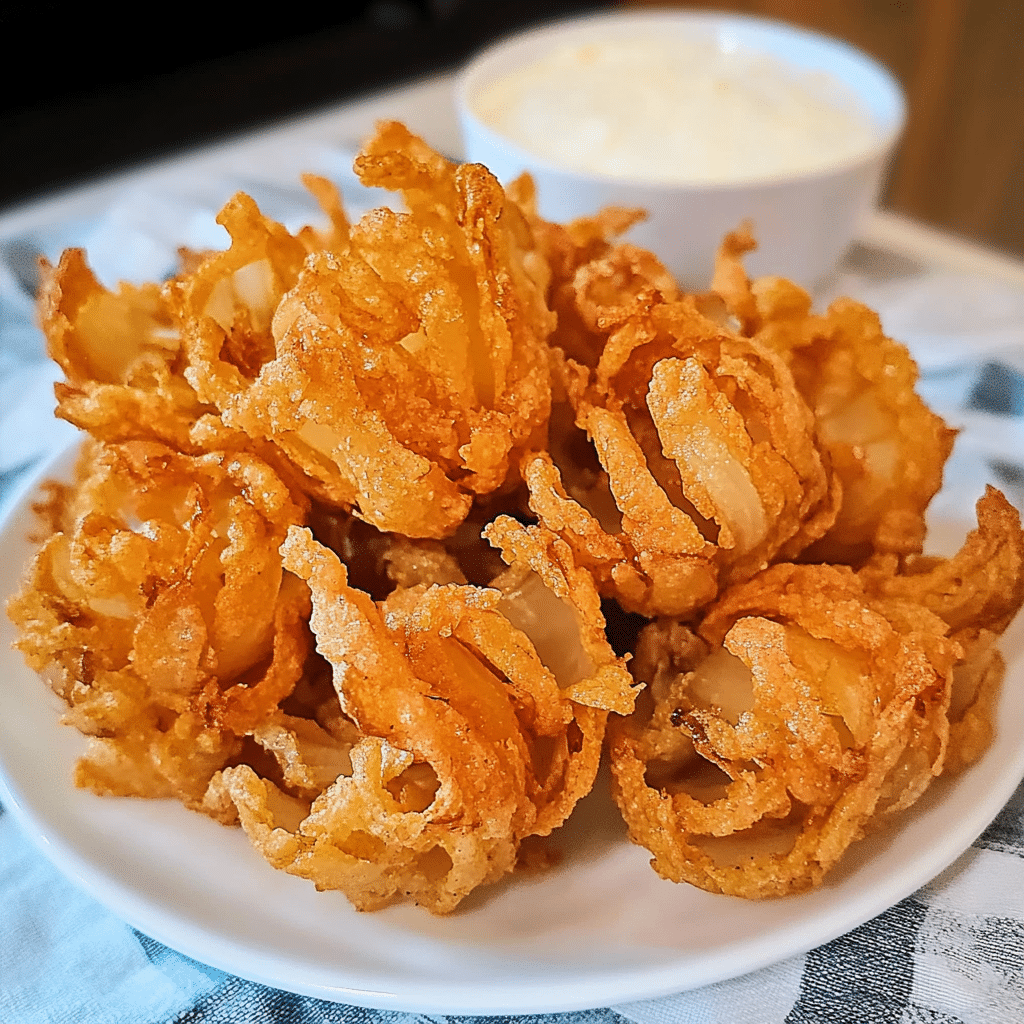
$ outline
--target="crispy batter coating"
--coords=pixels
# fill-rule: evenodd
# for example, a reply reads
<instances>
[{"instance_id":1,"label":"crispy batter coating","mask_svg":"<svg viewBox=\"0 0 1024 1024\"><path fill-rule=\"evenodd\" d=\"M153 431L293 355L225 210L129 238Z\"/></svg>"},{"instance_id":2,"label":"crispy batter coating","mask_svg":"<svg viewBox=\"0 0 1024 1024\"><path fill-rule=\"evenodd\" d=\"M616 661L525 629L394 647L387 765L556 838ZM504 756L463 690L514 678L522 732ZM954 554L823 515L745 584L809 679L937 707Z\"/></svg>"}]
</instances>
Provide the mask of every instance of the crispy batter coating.
<instances>
[{"instance_id":1,"label":"crispy batter coating","mask_svg":"<svg viewBox=\"0 0 1024 1024\"><path fill-rule=\"evenodd\" d=\"M662 673L652 717L657 732L672 728L683 734L671 760L648 761L642 727L618 730L611 743L616 797L634 840L654 853L653 867L663 876L713 891L758 898L800 891L819 883L850 843L862 836L874 814L912 802L941 769L948 733L949 682L959 650L932 622L919 629L902 628L865 601L853 573L830 567L777 566L725 595L701 628L708 641L707 655L674 678Z\"/></svg>"},{"instance_id":2,"label":"crispy batter coating","mask_svg":"<svg viewBox=\"0 0 1024 1024\"><path fill-rule=\"evenodd\" d=\"M327 223L292 233L239 193L219 213L232 242L224 252L182 252L179 272L162 286L102 288L76 249L45 270L39 310L50 353L64 371L56 413L88 432L74 484L50 484L38 510L47 535L8 611L20 631L19 648L68 705L66 720L91 738L74 780L102 794L172 797L244 832L267 861L370 910L403 898L447 914L478 887L503 877L569 815L594 783L608 723L615 792L633 839L649 847L662 876L752 898L815 886L855 840L915 801L935 777L974 762L988 746L1004 667L996 641L1024 600L1024 538L1017 513L992 489L978 503L978 527L951 560L921 557L926 507L938 487L954 434L915 395L915 364L865 307L845 299L816 316L804 291L776 277L750 282L742 263L754 240L745 227L723 240L710 293L686 297L653 254L614 240L644 213L616 207L562 226L541 219L528 176L504 189L482 165L454 165L396 122L383 122L355 161L362 183L391 190L402 202L351 223L331 182L305 175Z\"/></svg>"},{"instance_id":3,"label":"crispy batter coating","mask_svg":"<svg viewBox=\"0 0 1024 1024\"><path fill-rule=\"evenodd\" d=\"M885 336L877 314L849 298L838 299L820 316L812 314L810 296L791 282L776 277L750 282L741 264L742 254L754 246L749 234L741 232L727 237L719 256L713 283L747 335L786 357L798 389L813 412L821 447L827 452L842 487L843 500L834 523L825 535L802 555L807 560L858 565L878 551L903 555L921 553L925 534L925 509L941 486L943 467L951 452L955 434L916 394L917 369L905 346Z\"/></svg>"},{"instance_id":4,"label":"crispy batter coating","mask_svg":"<svg viewBox=\"0 0 1024 1024\"><path fill-rule=\"evenodd\" d=\"M183 453L247 449L258 453L284 476L296 480L299 476L272 447L223 424L218 408L240 381L250 378L273 352L268 317L285 289L293 284L305 253L348 243L348 225L336 187L324 179L308 174L302 178L330 218L328 230L302 228L296 237L261 214L249 197L239 193L218 215L234 240L224 253L181 252L181 271L166 284L122 285L112 293L97 281L80 249L67 249L55 268L44 262L38 309L50 356L64 369L65 381L56 384L57 414L102 441L157 440Z\"/></svg>"},{"instance_id":5,"label":"crispy batter coating","mask_svg":"<svg viewBox=\"0 0 1024 1024\"><path fill-rule=\"evenodd\" d=\"M468 514L475 494L489 494L515 481L518 454L544 431L551 402L546 342L555 320L543 301L548 277L525 217L485 167L451 164L398 124L384 122L355 161L363 183L400 192L408 212L379 208L354 225L339 222L328 246L307 254L303 243L266 220L245 197L237 196L221 215L234 244L174 288L175 306L187 344L188 376L204 399L216 405L226 425L271 446L293 467L305 491L320 500L351 511L380 529L415 537L441 538L453 532Z\"/></svg>"},{"instance_id":6,"label":"crispy batter coating","mask_svg":"<svg viewBox=\"0 0 1024 1024\"><path fill-rule=\"evenodd\" d=\"M959 552L951 558L915 557L902 566L895 556L877 556L857 573L874 599L918 603L940 617L948 626L951 638L961 645L964 654L954 670L949 716L951 731L945 771L957 771L980 758L993 737L992 718L1005 666L996 643L1024 602L1024 538L1019 513L998 490L989 486L976 508L978 526L967 537Z\"/></svg>"},{"instance_id":7,"label":"crispy batter coating","mask_svg":"<svg viewBox=\"0 0 1024 1024\"><path fill-rule=\"evenodd\" d=\"M65 372L65 381L56 384L57 415L102 440L115 443L135 439L158 440L184 452L197 453L202 448L191 440L190 429L199 417L214 410L203 404L183 376L184 362L180 336L159 286L151 283L138 288L123 284L116 293L105 290L88 267L83 250L69 248L54 267L44 262L38 303L40 324L46 337L49 355Z\"/></svg>"},{"instance_id":8,"label":"crispy batter coating","mask_svg":"<svg viewBox=\"0 0 1024 1024\"><path fill-rule=\"evenodd\" d=\"M751 576L777 558L792 557L825 532L834 518L839 493L815 444L813 421L782 358L751 340L737 337L700 313L692 301L668 303L652 298L643 315L631 314L608 339L594 374L586 377L569 363L561 375L577 421L595 448L597 465L588 468L578 460L556 463L551 455L579 448L562 419L552 419L564 436L552 440L551 453L536 453L523 465L535 514L577 549L579 559L596 573L603 591L631 611L686 616L712 600L720 587Z\"/></svg>"},{"instance_id":9,"label":"crispy batter coating","mask_svg":"<svg viewBox=\"0 0 1024 1024\"><path fill-rule=\"evenodd\" d=\"M137 441L116 446L88 445L79 463L77 485L64 496L59 529L42 546L7 611L21 631L17 646L68 705L66 721L93 738L76 771L76 781L101 793L177 797L193 807L201 800L209 777L240 751L242 737L298 683L309 649L308 595L285 576L277 550L290 524L304 519L304 511L266 464L245 454L185 456L156 443Z\"/></svg>"},{"instance_id":10,"label":"crispy batter coating","mask_svg":"<svg viewBox=\"0 0 1024 1024\"><path fill-rule=\"evenodd\" d=\"M970 532L958 553L952 558L915 556L902 564L893 556L877 556L860 570L859 574L875 596L920 603L943 619L958 642L967 648L983 634L1002 634L1024 602L1024 536L1021 531L1020 514L998 490L990 486L976 504L977 528Z\"/></svg>"},{"instance_id":11,"label":"crispy batter coating","mask_svg":"<svg viewBox=\"0 0 1024 1024\"><path fill-rule=\"evenodd\" d=\"M341 888L359 909L373 909L402 894L440 914L452 910L471 890L512 870L521 840L557 828L592 785L600 754L607 704L632 707L631 681L594 623L589 634L577 626L579 655L569 657L543 628L557 607L559 641L572 643L564 628L573 621L579 594L586 600L575 616L594 616L597 597L589 578L550 557L535 535L510 522L498 532L516 575L505 591L457 585L401 587L380 604L348 585L345 565L306 530L292 529L282 550L286 566L310 584L318 651L330 662L340 710L356 731L356 742L347 751L352 769L338 774L310 800L265 778L247 764L227 769L213 780L206 802L223 814L229 801L254 845L277 867L313 880L321 888ZM291 742L298 763L308 762L301 737Z\"/></svg>"},{"instance_id":12,"label":"crispy batter coating","mask_svg":"<svg viewBox=\"0 0 1024 1024\"><path fill-rule=\"evenodd\" d=\"M679 296L675 280L653 254L630 245L617 245L610 241L646 216L644 210L608 207L591 216L579 218L565 225L544 221L537 213L534 183L527 173L510 184L507 190L525 216L536 241L536 254L547 266L546 303L558 319L549 342L578 363L595 367L614 319L607 313L622 315L636 303L645 303L657 292L672 300Z\"/></svg>"},{"instance_id":13,"label":"crispy batter coating","mask_svg":"<svg viewBox=\"0 0 1024 1024\"><path fill-rule=\"evenodd\" d=\"M641 713L612 730L611 751L616 797L634 841L652 850L654 868L663 876L714 891L755 898L780 895L817 885L850 845L890 815L913 804L939 774L957 771L978 758L991 739L989 720L1004 666L992 642L1024 602L1024 538L1017 513L992 489L978 505L979 525L953 559L931 560L918 571L901 572L891 560L881 560L856 573L848 567L779 564L723 594L700 623L699 636L672 619L652 623L640 638L634 672L651 685ZM978 615L963 615L968 604Z\"/></svg>"}]
</instances>

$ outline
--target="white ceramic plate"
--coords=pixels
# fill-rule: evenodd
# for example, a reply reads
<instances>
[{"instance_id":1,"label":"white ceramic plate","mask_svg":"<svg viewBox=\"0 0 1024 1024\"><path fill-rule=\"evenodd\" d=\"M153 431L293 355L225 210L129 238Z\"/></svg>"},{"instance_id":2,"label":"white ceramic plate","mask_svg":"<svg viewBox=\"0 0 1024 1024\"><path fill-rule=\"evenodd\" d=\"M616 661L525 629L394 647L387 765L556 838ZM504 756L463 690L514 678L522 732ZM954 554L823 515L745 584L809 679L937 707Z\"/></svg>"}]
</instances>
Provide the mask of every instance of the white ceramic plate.
<instances>
[{"instance_id":1,"label":"white ceramic plate","mask_svg":"<svg viewBox=\"0 0 1024 1024\"><path fill-rule=\"evenodd\" d=\"M368 915L355 913L339 893L318 893L306 882L271 869L249 846L244 836L171 802L102 798L75 789L69 780L82 737L58 724L61 704L9 646L14 632L5 616L0 627L0 798L55 865L123 919L145 933L200 961L265 984L330 1000L374 1007L445 1013L524 1013L592 1008L682 991L752 971L830 940L878 914L934 877L959 856L1006 803L1024 772L1024 631L1017 624L1004 639L1009 669L999 713L997 740L979 764L956 780L941 780L892 830L860 842L820 891L756 904L662 881L649 869L647 852L630 844L604 787L594 790L559 835L566 856L560 867L544 875L512 878L470 898L458 913L441 920L411 906ZM29 509L38 479L14 503L0 531L0 594L12 594L33 547L25 537L33 524ZM42 471L40 478L68 472L67 454Z\"/></svg>"}]
</instances>

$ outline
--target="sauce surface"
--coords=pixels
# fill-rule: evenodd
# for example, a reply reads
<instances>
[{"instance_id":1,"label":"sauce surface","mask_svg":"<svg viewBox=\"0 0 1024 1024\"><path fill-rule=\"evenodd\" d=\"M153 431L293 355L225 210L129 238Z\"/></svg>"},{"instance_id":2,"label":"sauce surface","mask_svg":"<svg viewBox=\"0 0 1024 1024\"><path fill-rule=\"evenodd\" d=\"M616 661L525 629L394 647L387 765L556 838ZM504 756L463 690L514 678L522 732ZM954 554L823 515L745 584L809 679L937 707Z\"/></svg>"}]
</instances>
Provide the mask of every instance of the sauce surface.
<instances>
[{"instance_id":1,"label":"sauce surface","mask_svg":"<svg viewBox=\"0 0 1024 1024\"><path fill-rule=\"evenodd\" d=\"M471 100L475 113L487 125L519 146L556 165L577 170L651 182L684 184L729 183L817 170L865 155L878 143L878 131L852 94L825 72L803 72L742 48L730 51L694 41L636 37L560 47L543 58L482 87Z\"/></svg>"}]
</instances>

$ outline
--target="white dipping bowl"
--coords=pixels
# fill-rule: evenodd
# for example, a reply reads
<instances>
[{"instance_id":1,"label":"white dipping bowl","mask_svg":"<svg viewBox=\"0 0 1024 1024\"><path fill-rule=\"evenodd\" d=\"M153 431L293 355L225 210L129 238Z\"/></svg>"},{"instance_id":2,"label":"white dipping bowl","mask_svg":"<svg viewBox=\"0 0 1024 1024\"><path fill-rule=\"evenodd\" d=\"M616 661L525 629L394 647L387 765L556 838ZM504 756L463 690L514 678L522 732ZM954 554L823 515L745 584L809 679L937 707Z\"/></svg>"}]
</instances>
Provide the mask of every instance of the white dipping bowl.
<instances>
[{"instance_id":1,"label":"white dipping bowl","mask_svg":"<svg viewBox=\"0 0 1024 1024\"><path fill-rule=\"evenodd\" d=\"M724 234L750 219L759 248L746 262L751 275L778 274L811 289L830 274L855 236L860 219L875 205L885 169L905 120L905 104L900 86L880 64L843 42L776 22L741 16L670 11L601 14L544 25L492 45L469 63L457 78L456 101L467 160L484 164L505 184L526 170L535 178L541 216L561 223L611 205L646 208L649 218L633 228L624 239L656 253L686 289L703 289L710 283L715 252ZM835 105L835 118L847 117L853 105L869 131L855 152L825 153L814 169L777 170L749 176L733 171L720 179L686 180L689 171L680 169L678 181L635 169L627 173L580 169L569 159L540 156L485 121L478 110L481 97L490 85L565 48L653 37L663 48L699 46L713 60L750 60L790 81L815 82L815 100ZM661 117L658 131L671 132L671 118ZM662 88L653 74L649 77L651 90Z\"/></svg>"}]
</instances>

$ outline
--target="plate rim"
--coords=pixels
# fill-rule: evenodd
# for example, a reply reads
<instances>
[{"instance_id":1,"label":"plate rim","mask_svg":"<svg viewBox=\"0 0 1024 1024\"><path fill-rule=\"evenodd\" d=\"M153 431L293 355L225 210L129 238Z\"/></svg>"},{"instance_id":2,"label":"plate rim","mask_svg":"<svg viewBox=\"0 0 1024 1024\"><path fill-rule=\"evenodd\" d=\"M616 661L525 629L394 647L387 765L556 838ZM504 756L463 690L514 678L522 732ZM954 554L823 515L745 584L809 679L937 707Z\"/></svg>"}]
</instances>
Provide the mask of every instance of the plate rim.
<instances>
[{"instance_id":1,"label":"plate rim","mask_svg":"<svg viewBox=\"0 0 1024 1024\"><path fill-rule=\"evenodd\" d=\"M362 1007L397 1011L474 1014L514 1014L571 1012L665 997L751 973L822 945L877 916L927 884L960 859L1011 798L1024 776L1024 733L1014 746L1004 738L999 746L1004 768L995 779L984 769L993 748L963 774L932 787L901 821L926 817L945 791L959 789L970 776L985 772L987 780L979 798L971 801L969 813L902 871L890 877L886 885L858 892L814 929L801 917L763 935L756 934L707 955L695 971L692 957L682 952L669 963L613 975L604 985L588 975L584 992L573 978L514 986L514 971L505 990L465 985L454 989L443 983L394 982L386 992L371 978L355 980L340 971L333 982L320 977L323 972L314 967L301 979L290 973L297 966L287 956L274 958L196 923L185 908L168 909L118 876L113 867L93 864L32 797L9 779L6 752L0 746L0 800L39 852L63 874L119 919L184 955L240 978L302 995ZM69 470L80 440L39 463L0 506L0 550L7 549L42 482ZM56 708L60 702L39 680L44 698ZM999 715L1005 714L1006 689L1000 696ZM75 789L68 778L68 794L94 796ZM179 812L193 814L174 801L166 801ZM25 566L15 566L13 579L21 577ZM247 970L245 958L258 964L257 970ZM1017 669L1024 682L1024 657ZM33 674L14 652L26 673ZM853 848L864 851L864 839ZM1012 675L1008 661L1007 684Z\"/></svg>"}]
</instances>

